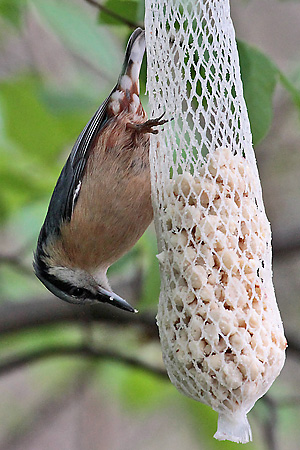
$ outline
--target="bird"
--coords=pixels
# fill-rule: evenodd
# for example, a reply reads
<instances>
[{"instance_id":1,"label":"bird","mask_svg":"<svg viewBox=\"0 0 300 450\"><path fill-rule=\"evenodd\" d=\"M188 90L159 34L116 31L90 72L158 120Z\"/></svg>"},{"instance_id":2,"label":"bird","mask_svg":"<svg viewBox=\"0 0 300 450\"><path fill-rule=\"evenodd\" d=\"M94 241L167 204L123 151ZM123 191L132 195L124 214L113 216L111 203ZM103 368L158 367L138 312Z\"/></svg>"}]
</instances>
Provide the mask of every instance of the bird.
<instances>
[{"instance_id":1,"label":"bird","mask_svg":"<svg viewBox=\"0 0 300 450\"><path fill-rule=\"evenodd\" d=\"M138 312L127 301L112 291L107 278L107 269L131 248L143 234L153 219L151 200L150 167L149 162L150 133L157 134L158 130L154 128L168 122L161 117L148 119L139 97L139 76L145 49L145 31L138 27L130 36L126 49L122 71L115 86L84 128L76 141L59 177L51 197L47 213L39 234L33 261L34 272L47 289L64 301L77 304L106 303L130 312Z\"/></svg>"}]
</instances>

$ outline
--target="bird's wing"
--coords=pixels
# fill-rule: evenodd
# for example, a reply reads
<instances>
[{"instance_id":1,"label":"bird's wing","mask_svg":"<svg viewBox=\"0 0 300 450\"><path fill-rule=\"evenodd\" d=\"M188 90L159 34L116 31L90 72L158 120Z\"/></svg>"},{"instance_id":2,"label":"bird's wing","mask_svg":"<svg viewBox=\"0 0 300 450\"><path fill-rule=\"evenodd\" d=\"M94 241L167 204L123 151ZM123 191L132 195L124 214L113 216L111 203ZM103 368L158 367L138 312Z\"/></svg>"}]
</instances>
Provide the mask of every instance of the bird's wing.
<instances>
[{"instance_id":1,"label":"bird's wing","mask_svg":"<svg viewBox=\"0 0 300 450\"><path fill-rule=\"evenodd\" d=\"M128 71L128 65L133 63L136 59L141 65L145 49L145 33L141 28L137 28L131 35L127 45L122 70L117 84L107 98L102 104L88 123L78 138L74 146L67 162L72 166L72 182L69 187L65 205L64 220L70 220L80 192L81 182L87 160L89 156L89 151L96 135L97 135L105 123L107 118L107 107L112 94L118 89L121 78Z\"/></svg>"},{"instance_id":2,"label":"bird's wing","mask_svg":"<svg viewBox=\"0 0 300 450\"><path fill-rule=\"evenodd\" d=\"M144 31L138 28L132 34L129 40L127 47L122 71L117 84L107 98L98 109L82 131L77 140L59 177L51 198L46 218L43 226L41 232L43 239L54 233L58 235L60 234L61 223L65 221L70 221L80 192L81 184L89 154L95 138L105 124L108 117L107 112L107 108L111 95L118 88L118 84L122 76L126 71L130 63L133 52L137 52L136 58L142 58L144 51L144 45L140 45L134 46L134 44L139 38L143 43L144 35Z\"/></svg>"},{"instance_id":3,"label":"bird's wing","mask_svg":"<svg viewBox=\"0 0 300 450\"><path fill-rule=\"evenodd\" d=\"M98 134L105 123L107 118L106 112L111 93L98 109L82 131L75 143L66 164L70 164L72 171L68 188L68 194L66 200L64 216L65 221L70 219L80 192L81 182L83 177L84 171L94 139Z\"/></svg>"},{"instance_id":4,"label":"bird's wing","mask_svg":"<svg viewBox=\"0 0 300 450\"><path fill-rule=\"evenodd\" d=\"M62 170L52 195L44 225L45 227L44 231L48 236L48 232L59 234L60 227L62 222L70 220L80 192L81 183L84 173L85 168L94 139L106 122L107 117L106 112L108 103L110 98L111 93L101 105L87 124L77 139L65 165ZM115 88L111 91L114 92Z\"/></svg>"}]
</instances>

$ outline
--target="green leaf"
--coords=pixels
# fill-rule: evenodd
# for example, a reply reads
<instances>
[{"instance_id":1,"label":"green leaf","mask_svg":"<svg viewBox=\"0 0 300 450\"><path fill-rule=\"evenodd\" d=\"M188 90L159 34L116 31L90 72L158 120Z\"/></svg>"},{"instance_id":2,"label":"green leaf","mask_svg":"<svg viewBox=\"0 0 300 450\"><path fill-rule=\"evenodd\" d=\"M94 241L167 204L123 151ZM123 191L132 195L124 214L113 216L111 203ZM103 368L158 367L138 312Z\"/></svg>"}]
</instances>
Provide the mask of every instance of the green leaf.
<instances>
[{"instance_id":1,"label":"green leaf","mask_svg":"<svg viewBox=\"0 0 300 450\"><path fill-rule=\"evenodd\" d=\"M288 92L291 96L292 100L299 111L300 113L300 91L289 79L284 73L280 71L279 74L279 78L282 85Z\"/></svg>"},{"instance_id":2,"label":"green leaf","mask_svg":"<svg viewBox=\"0 0 300 450\"><path fill-rule=\"evenodd\" d=\"M143 0L138 0L137 14L136 17L137 22L142 24L143 22L144 24L145 10L145 1Z\"/></svg>"},{"instance_id":3,"label":"green leaf","mask_svg":"<svg viewBox=\"0 0 300 450\"><path fill-rule=\"evenodd\" d=\"M52 185L46 180L49 180L45 170L40 169L34 164L29 162L20 151L16 151L13 147L7 145L4 150L0 145L0 151L1 155L0 162L0 221L4 220L21 206L25 203L30 202L34 199L39 197L50 189Z\"/></svg>"},{"instance_id":4,"label":"green leaf","mask_svg":"<svg viewBox=\"0 0 300 450\"><path fill-rule=\"evenodd\" d=\"M139 8L138 2L134 0L107 0L103 5L107 10L125 19L133 22L136 21ZM99 22L103 24L116 25L120 25L121 21L110 14L106 11L101 10L99 16Z\"/></svg>"},{"instance_id":5,"label":"green leaf","mask_svg":"<svg viewBox=\"0 0 300 450\"><path fill-rule=\"evenodd\" d=\"M81 8L76 5L72 2L70 4L56 0L32 0L32 3L39 14L46 22L54 32L57 37L62 39L65 45L71 50L98 69L104 74L109 77L119 72L121 66L120 63L123 57L120 46L117 43L106 29L98 26L96 21Z\"/></svg>"},{"instance_id":6,"label":"green leaf","mask_svg":"<svg viewBox=\"0 0 300 450\"><path fill-rule=\"evenodd\" d=\"M41 100L39 91L40 87L40 82L36 79L28 77L7 82L0 83L0 95L6 132L8 137L22 148L28 155L32 155L33 160L38 161L42 160L44 164L52 162L56 160L58 154L62 149L62 145L66 145L73 136L74 132L70 127L66 128L63 117L56 116L47 109Z\"/></svg>"},{"instance_id":7,"label":"green leaf","mask_svg":"<svg viewBox=\"0 0 300 450\"><path fill-rule=\"evenodd\" d=\"M243 81L244 95L248 111L253 139L254 146L265 137L270 128L273 116L273 109L272 102L278 76L278 69L270 59L257 49L239 40L238 44L242 81Z\"/></svg>"},{"instance_id":8,"label":"green leaf","mask_svg":"<svg viewBox=\"0 0 300 450\"><path fill-rule=\"evenodd\" d=\"M0 0L0 16L6 20L11 24L17 27L19 27L21 23L21 16L23 7L25 3L25 0Z\"/></svg>"},{"instance_id":9,"label":"green leaf","mask_svg":"<svg viewBox=\"0 0 300 450\"><path fill-rule=\"evenodd\" d=\"M70 148L89 117L89 113L83 111L63 113L52 112L40 94L42 85L38 79L28 77L20 79L12 80L0 83L0 202L0 217L2 221L10 214L22 205L50 194L64 161L58 161L59 154L68 147Z\"/></svg>"}]
</instances>

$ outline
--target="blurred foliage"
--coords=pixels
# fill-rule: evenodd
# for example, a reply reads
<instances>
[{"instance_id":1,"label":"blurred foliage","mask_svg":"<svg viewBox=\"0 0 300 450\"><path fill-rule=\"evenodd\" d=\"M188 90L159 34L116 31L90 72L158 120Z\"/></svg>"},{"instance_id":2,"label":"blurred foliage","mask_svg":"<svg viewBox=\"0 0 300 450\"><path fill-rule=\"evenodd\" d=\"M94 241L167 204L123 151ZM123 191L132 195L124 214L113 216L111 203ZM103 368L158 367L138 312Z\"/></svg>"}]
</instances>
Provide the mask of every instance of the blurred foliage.
<instances>
[{"instance_id":1,"label":"blurred foliage","mask_svg":"<svg viewBox=\"0 0 300 450\"><path fill-rule=\"evenodd\" d=\"M278 70L268 57L262 53L257 49L250 46L243 42L238 42L238 48L243 86L244 86L244 95L248 111L253 139L254 146L265 137L271 125L273 114L272 102L278 76Z\"/></svg>"},{"instance_id":2,"label":"blurred foliage","mask_svg":"<svg viewBox=\"0 0 300 450\"><path fill-rule=\"evenodd\" d=\"M58 165L58 157L64 147L68 145L82 123L82 116L80 111L54 114L41 96L42 80L35 76L23 75L15 79L0 82L0 99L3 133L2 133L0 174L2 183L0 201L0 216L2 220L6 218L18 208L42 197L48 194L57 177Z\"/></svg>"},{"instance_id":3,"label":"blurred foliage","mask_svg":"<svg viewBox=\"0 0 300 450\"><path fill-rule=\"evenodd\" d=\"M0 0L0 43L3 48L10 38L26 30L28 16L33 17L49 36L53 36L73 59L66 79L60 80L48 77L31 62L29 50L27 69L17 70L4 76L0 74L0 211L1 229L0 244L4 252L15 252L29 270L35 243L55 181L72 144L90 116L112 87L122 62L123 53L130 30L119 20L109 14L107 9L139 25L143 22L144 2L140 0L106 0L103 4L107 11L88 10L85 3L68 0ZM124 407L136 411L158 408L176 403L187 412L193 430L207 450L238 448L235 444L212 440L216 427L216 414L210 408L187 399L177 393L170 383L138 369L124 367L119 363L96 363L95 377L102 382L97 387L106 386L109 392L123 403ZM244 42L239 42L238 46L245 98L249 114L254 145L267 135L272 122L274 91L279 81L285 88L300 113L300 91L293 79L280 71L268 56ZM138 270L143 272L143 283L139 309L155 311L159 295L159 276L156 239L153 229L149 229L132 251L111 268L110 274L128 274ZM17 333L11 336L0 337L1 358L27 350L43 348L63 342L74 345L83 339L85 330L72 327L53 326ZM33 366L29 375L33 384L45 384L45 391L59 395L65 389L70 379L80 373L85 362L65 362L61 357ZM45 290L37 280L13 265L0 260L0 301L22 301L38 294L42 296ZM94 333L94 341L107 348L113 344L122 351L161 364L159 345L153 347L133 331L128 335L104 327ZM256 438L256 443L244 447L251 449L265 449L262 439ZM146 90L146 66L144 62L141 74L141 87ZM284 423L288 423L287 414L283 413ZM15 421L20 428L20 413ZM9 404L9 397L2 407ZM24 407L21 412L24 419Z\"/></svg>"},{"instance_id":4,"label":"blurred foliage","mask_svg":"<svg viewBox=\"0 0 300 450\"><path fill-rule=\"evenodd\" d=\"M120 66L119 62L122 57L120 53L120 48L116 43L111 34L104 28L99 27L93 18L89 15L82 12L82 8L78 7L71 2L64 2L57 0L31 0L37 12L51 29L62 41L69 49L94 66L102 73L110 78L113 74L118 73Z\"/></svg>"},{"instance_id":5,"label":"blurred foliage","mask_svg":"<svg viewBox=\"0 0 300 450\"><path fill-rule=\"evenodd\" d=\"M126 20L131 21L136 23L143 22L144 12L143 7L144 3L142 1L130 0L108 0L103 3L103 5L106 9L99 12L99 24L119 25L121 21L105 11L108 10L113 13L124 18Z\"/></svg>"},{"instance_id":6,"label":"blurred foliage","mask_svg":"<svg viewBox=\"0 0 300 450\"><path fill-rule=\"evenodd\" d=\"M22 21L21 16L22 10L22 6L25 2L25 0L0 0L0 17L4 19L14 26L18 27L20 26Z\"/></svg>"}]
</instances>

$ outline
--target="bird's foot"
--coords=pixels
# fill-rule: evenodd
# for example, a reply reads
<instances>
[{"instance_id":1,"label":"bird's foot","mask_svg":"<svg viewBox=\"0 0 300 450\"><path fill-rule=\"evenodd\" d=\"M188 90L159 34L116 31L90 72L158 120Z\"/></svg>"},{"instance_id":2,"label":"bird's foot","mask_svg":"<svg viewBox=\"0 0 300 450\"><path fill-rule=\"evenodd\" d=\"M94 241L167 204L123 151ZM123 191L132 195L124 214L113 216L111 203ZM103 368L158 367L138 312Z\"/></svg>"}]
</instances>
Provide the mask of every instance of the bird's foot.
<instances>
[{"instance_id":1,"label":"bird's foot","mask_svg":"<svg viewBox=\"0 0 300 450\"><path fill-rule=\"evenodd\" d=\"M162 115L157 118L153 119L150 119L145 122L140 124L132 123L127 123L126 127L129 129L132 129L139 133L147 133L158 134L158 130L152 128L158 126L165 124L169 120L161 120L165 113L165 111Z\"/></svg>"}]
</instances>

